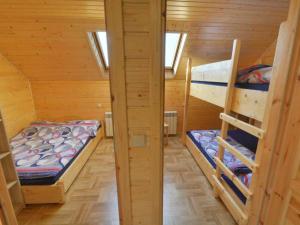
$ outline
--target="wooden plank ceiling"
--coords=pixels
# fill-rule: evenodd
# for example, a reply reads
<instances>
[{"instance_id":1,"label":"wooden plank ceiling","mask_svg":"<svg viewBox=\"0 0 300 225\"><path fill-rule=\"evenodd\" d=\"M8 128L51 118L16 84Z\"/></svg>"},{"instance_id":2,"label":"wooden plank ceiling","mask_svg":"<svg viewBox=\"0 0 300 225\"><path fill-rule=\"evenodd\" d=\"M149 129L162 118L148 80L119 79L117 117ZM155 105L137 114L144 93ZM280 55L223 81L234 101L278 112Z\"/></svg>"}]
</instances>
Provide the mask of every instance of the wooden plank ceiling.
<instances>
[{"instance_id":1,"label":"wooden plank ceiling","mask_svg":"<svg viewBox=\"0 0 300 225\"><path fill-rule=\"evenodd\" d=\"M0 52L19 68L31 80L97 80L102 79L96 63L90 50L86 35L86 31L91 31L104 29L104 5L103 0L25 0L0 0ZM226 59L230 56L232 42L233 38L240 38L242 42L241 59L240 64L244 66L253 63L258 56L276 39L279 25L286 18L289 0L209 0L168 0L167 27L168 31L184 31L189 33L189 37L185 51L185 56L192 56L196 61L214 61Z\"/></svg>"}]
</instances>

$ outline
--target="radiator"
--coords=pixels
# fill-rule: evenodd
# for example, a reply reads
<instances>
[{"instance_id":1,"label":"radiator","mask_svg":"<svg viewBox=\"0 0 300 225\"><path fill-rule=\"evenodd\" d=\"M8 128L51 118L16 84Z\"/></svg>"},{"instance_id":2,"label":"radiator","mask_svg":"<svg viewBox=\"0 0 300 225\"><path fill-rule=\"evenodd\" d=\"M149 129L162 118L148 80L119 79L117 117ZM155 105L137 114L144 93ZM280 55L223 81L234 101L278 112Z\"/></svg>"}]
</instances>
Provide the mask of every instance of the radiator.
<instances>
[{"instance_id":1,"label":"radiator","mask_svg":"<svg viewBox=\"0 0 300 225\"><path fill-rule=\"evenodd\" d=\"M106 137L112 137L113 135L113 128L112 117L112 113L110 112L105 112L105 131Z\"/></svg>"},{"instance_id":2,"label":"radiator","mask_svg":"<svg viewBox=\"0 0 300 225\"><path fill-rule=\"evenodd\" d=\"M177 111L165 111L164 116L164 122L168 124L168 131L170 135L176 135L177 133ZM110 112L105 112L105 132L107 137L112 137L113 135L113 130L112 117L112 113Z\"/></svg>"},{"instance_id":3,"label":"radiator","mask_svg":"<svg viewBox=\"0 0 300 225\"><path fill-rule=\"evenodd\" d=\"M168 123L168 130L169 134L174 135L178 134L177 133L177 111L165 111L164 116L164 121L167 125Z\"/></svg>"}]
</instances>

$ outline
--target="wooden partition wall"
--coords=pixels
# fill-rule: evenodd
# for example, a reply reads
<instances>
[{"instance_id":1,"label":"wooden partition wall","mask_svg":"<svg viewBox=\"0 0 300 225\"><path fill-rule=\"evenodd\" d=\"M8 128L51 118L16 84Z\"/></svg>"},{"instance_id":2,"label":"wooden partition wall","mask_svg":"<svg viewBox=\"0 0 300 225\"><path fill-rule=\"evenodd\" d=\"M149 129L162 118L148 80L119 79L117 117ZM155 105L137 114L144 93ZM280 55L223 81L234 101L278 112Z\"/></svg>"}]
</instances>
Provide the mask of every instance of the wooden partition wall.
<instances>
[{"instance_id":1,"label":"wooden partition wall","mask_svg":"<svg viewBox=\"0 0 300 225\"><path fill-rule=\"evenodd\" d=\"M120 219L122 225L133 225L137 224L150 225L162 225L163 171L163 122L164 100L164 66L163 59L165 23L165 1L159 0L146 1L134 0L106 0L105 5L110 61L110 71L111 91L114 131L114 139L116 158ZM143 85L143 90L137 88Z\"/></svg>"},{"instance_id":2,"label":"wooden partition wall","mask_svg":"<svg viewBox=\"0 0 300 225\"><path fill-rule=\"evenodd\" d=\"M3 117L6 127L5 126L8 138L12 138L15 135L22 129L30 124L36 117L30 85L30 83L28 79L12 64L3 56L0 53L0 110L2 111Z\"/></svg>"}]
</instances>

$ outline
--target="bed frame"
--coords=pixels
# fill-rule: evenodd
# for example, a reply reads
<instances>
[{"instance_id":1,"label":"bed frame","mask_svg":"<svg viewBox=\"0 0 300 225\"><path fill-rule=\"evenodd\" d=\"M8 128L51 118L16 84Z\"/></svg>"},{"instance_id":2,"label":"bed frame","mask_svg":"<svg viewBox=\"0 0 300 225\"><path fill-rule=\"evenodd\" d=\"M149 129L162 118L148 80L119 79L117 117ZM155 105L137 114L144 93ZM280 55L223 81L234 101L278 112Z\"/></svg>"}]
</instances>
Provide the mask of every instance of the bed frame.
<instances>
[{"instance_id":1,"label":"bed frame","mask_svg":"<svg viewBox=\"0 0 300 225\"><path fill-rule=\"evenodd\" d=\"M65 202L65 194L68 190L91 155L104 135L103 123L101 123L101 126L97 133L96 137L90 140L89 142L63 174L55 184L49 185L24 185L21 187L23 193L25 204L36 204L57 203L61 203L61 204Z\"/></svg>"},{"instance_id":2,"label":"bed frame","mask_svg":"<svg viewBox=\"0 0 300 225\"><path fill-rule=\"evenodd\" d=\"M231 110L237 113L254 119L258 121L263 121L263 119L267 98L268 92L264 91L239 88L233 87L234 97ZM239 55L232 55L232 59L223 61L197 66L191 68L191 81L200 81L213 82L228 83L231 76L231 71L233 62L238 60ZM224 108L225 106L225 98L227 90L227 86L222 86L210 85L199 83L190 83L190 95L197 98Z\"/></svg>"},{"instance_id":3,"label":"bed frame","mask_svg":"<svg viewBox=\"0 0 300 225\"><path fill-rule=\"evenodd\" d=\"M268 177L270 173L270 167L273 155L273 147L276 143L277 129L281 121L278 118L283 111L285 106L282 101L288 88L287 81L289 74L288 62L290 53L293 48L293 42L289 39L295 37L294 30L295 23L289 18L287 22L283 23L280 28L276 49L272 73L272 79L268 92L235 88L235 84L240 50L240 40L234 40L233 47L232 56L230 60L219 62L212 64L192 68L190 58L188 61L186 79L186 93L184 105L184 113L183 134L182 139L213 187L215 196L220 198L224 203L236 221L240 225L251 225L258 224L258 221L262 207L267 185ZM189 97L191 95L202 100L215 104L224 108L224 112L220 114L222 125L220 135L217 139L219 145L218 156L215 157L216 169L214 169L192 141L186 134L187 130L187 121ZM229 127L233 127L238 128L258 138L255 161L248 159L235 148L226 141L227 134ZM232 154L244 163L252 172L252 180L249 188L242 183L223 162L225 148ZM225 174L243 194L247 200L244 205L223 179L221 174ZM215 81L222 82L226 81L228 87L196 84L191 83L191 80L198 80L204 81ZM246 116L250 118L247 122L241 120L235 116L239 114ZM208 80L211 73L215 80ZM254 123L253 119L258 121L261 123Z\"/></svg>"}]
</instances>

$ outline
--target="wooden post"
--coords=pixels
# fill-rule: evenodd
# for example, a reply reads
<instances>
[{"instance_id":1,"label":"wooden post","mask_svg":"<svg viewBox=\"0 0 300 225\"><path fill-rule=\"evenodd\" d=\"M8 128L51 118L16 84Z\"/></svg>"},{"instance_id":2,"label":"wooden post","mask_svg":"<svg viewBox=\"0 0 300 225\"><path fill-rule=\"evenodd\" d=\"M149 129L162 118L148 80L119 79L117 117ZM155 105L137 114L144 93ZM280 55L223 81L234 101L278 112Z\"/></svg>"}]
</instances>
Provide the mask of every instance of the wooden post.
<instances>
[{"instance_id":1,"label":"wooden post","mask_svg":"<svg viewBox=\"0 0 300 225\"><path fill-rule=\"evenodd\" d=\"M163 220L162 214L163 188L163 128L164 96L164 49L166 4L165 0L142 1L134 0L129 2L125 0L105 0L105 6L110 62L110 74L113 120L116 160L119 201L120 220L122 225L146 224L161 225Z\"/></svg>"},{"instance_id":2,"label":"wooden post","mask_svg":"<svg viewBox=\"0 0 300 225\"><path fill-rule=\"evenodd\" d=\"M300 186L299 173L300 159L299 136L300 128L299 124L300 116L300 110L299 106L300 96L300 84L299 79L300 63L300 2L297 0L291 0L288 19L281 27L278 40L273 68L272 83L274 78L273 88L276 90L270 100L271 107L269 109L269 127L268 132L270 141L265 144L265 148L260 157L264 166L260 171L268 174L259 174L258 181L256 184L254 202L251 211L253 215L249 224L253 225L260 221L267 225L278 224L299 224L299 206ZM272 161L265 156L272 148ZM261 208L259 219L256 215ZM268 143L274 141L274 146ZM264 200L263 204L259 202Z\"/></svg>"},{"instance_id":3,"label":"wooden post","mask_svg":"<svg viewBox=\"0 0 300 225\"><path fill-rule=\"evenodd\" d=\"M192 59L190 58L188 58L186 68L186 74L185 91L184 108L183 117L183 121L182 138L182 143L185 144L186 144L186 136L188 121L188 110L190 93L191 77Z\"/></svg>"},{"instance_id":4,"label":"wooden post","mask_svg":"<svg viewBox=\"0 0 300 225\"><path fill-rule=\"evenodd\" d=\"M231 111L232 102L233 98L234 90L234 85L236 81L239 56L241 44L240 40L234 40L233 47L233 49L231 59L231 73L228 81L226 95L225 99L224 114L229 114ZM229 125L226 121L222 120L222 124L220 136L221 138L226 139ZM224 147L221 145L219 145L218 152L218 158L222 161L223 161L224 153ZM221 173L221 169L217 165L216 170L216 177L220 179ZM214 190L217 197L218 195L218 190L215 186Z\"/></svg>"}]
</instances>

